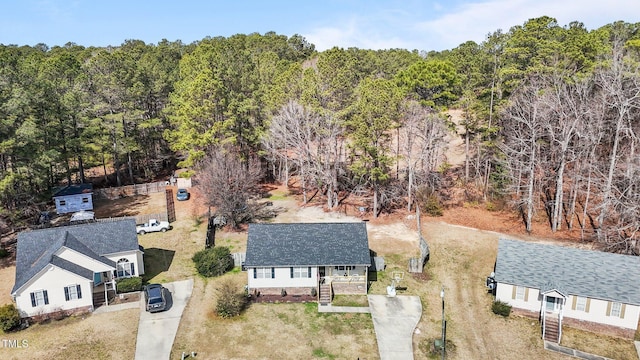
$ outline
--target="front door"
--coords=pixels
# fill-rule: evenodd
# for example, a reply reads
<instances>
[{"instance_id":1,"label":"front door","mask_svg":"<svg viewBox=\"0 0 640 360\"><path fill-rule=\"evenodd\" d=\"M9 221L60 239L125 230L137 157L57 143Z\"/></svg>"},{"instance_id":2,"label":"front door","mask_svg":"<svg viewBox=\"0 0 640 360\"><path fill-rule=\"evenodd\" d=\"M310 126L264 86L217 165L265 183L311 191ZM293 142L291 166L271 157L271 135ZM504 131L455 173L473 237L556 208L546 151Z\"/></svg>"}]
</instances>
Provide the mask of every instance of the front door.
<instances>
[{"instance_id":1,"label":"front door","mask_svg":"<svg viewBox=\"0 0 640 360\"><path fill-rule=\"evenodd\" d=\"M556 312L559 311L562 300L561 298L552 297L547 295L546 299L546 303L545 307L546 311L552 312Z\"/></svg>"}]
</instances>

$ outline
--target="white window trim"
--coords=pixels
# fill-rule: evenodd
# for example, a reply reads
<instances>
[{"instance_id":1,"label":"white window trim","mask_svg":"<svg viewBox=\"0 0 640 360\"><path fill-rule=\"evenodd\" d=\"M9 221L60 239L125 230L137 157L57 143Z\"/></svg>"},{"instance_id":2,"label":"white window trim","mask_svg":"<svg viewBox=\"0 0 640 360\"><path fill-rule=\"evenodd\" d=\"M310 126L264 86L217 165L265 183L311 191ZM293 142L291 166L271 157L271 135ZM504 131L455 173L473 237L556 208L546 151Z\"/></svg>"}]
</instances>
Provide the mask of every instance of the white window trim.
<instances>
[{"instance_id":1,"label":"white window trim","mask_svg":"<svg viewBox=\"0 0 640 360\"><path fill-rule=\"evenodd\" d=\"M586 310L587 298L585 297L577 296L576 301L576 311L586 312Z\"/></svg>"},{"instance_id":2,"label":"white window trim","mask_svg":"<svg viewBox=\"0 0 640 360\"><path fill-rule=\"evenodd\" d=\"M309 268L307 267L293 267L293 278L310 278L309 273Z\"/></svg>"},{"instance_id":3,"label":"white window trim","mask_svg":"<svg viewBox=\"0 0 640 360\"><path fill-rule=\"evenodd\" d=\"M515 299L524 301L525 297L525 287L521 286L517 286L516 289L516 295Z\"/></svg>"},{"instance_id":4,"label":"white window trim","mask_svg":"<svg viewBox=\"0 0 640 360\"><path fill-rule=\"evenodd\" d=\"M256 278L268 278L266 279L272 278L272 268L270 267L257 267L256 269L255 267L256 273Z\"/></svg>"},{"instance_id":5,"label":"white window trim","mask_svg":"<svg viewBox=\"0 0 640 360\"><path fill-rule=\"evenodd\" d=\"M33 292L34 294L35 302L35 306L42 306L46 305L44 295L44 290L38 290Z\"/></svg>"}]
</instances>

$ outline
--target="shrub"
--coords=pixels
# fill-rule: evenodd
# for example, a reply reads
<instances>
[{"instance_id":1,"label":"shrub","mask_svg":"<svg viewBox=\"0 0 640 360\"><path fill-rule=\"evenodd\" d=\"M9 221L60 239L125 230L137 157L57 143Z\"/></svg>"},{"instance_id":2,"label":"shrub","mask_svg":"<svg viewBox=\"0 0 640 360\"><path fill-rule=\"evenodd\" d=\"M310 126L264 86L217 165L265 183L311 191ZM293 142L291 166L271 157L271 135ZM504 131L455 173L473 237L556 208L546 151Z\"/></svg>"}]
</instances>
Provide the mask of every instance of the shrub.
<instances>
[{"instance_id":1,"label":"shrub","mask_svg":"<svg viewBox=\"0 0 640 360\"><path fill-rule=\"evenodd\" d=\"M234 264L228 247L219 246L203 250L196 253L192 258L195 264L196 269L199 274L208 277L219 276L234 268Z\"/></svg>"},{"instance_id":2,"label":"shrub","mask_svg":"<svg viewBox=\"0 0 640 360\"><path fill-rule=\"evenodd\" d=\"M118 293L124 293L136 291L140 291L142 288L142 277L130 277L128 278L122 278L116 280L116 289Z\"/></svg>"},{"instance_id":3,"label":"shrub","mask_svg":"<svg viewBox=\"0 0 640 360\"><path fill-rule=\"evenodd\" d=\"M12 330L20 325L20 316L18 311L16 307L12 304L8 304L0 307L0 326L4 332Z\"/></svg>"},{"instance_id":4,"label":"shrub","mask_svg":"<svg viewBox=\"0 0 640 360\"><path fill-rule=\"evenodd\" d=\"M224 318L230 318L239 315L245 308L248 303L248 295L243 291L238 291L234 284L229 280L223 282L218 290L218 298L216 307L216 311L218 315Z\"/></svg>"},{"instance_id":5,"label":"shrub","mask_svg":"<svg viewBox=\"0 0 640 360\"><path fill-rule=\"evenodd\" d=\"M494 301L492 305L492 309L493 313L500 315L504 317L508 317L510 314L511 310L511 306L508 304L504 302L497 300L495 301Z\"/></svg>"},{"instance_id":6,"label":"shrub","mask_svg":"<svg viewBox=\"0 0 640 360\"><path fill-rule=\"evenodd\" d=\"M0 248L0 258L4 258L8 256L9 254L8 250L4 249L5 248Z\"/></svg>"},{"instance_id":7,"label":"shrub","mask_svg":"<svg viewBox=\"0 0 640 360\"><path fill-rule=\"evenodd\" d=\"M438 195L432 194L426 198L424 206L424 211L428 214L432 216L442 216L443 214L443 208L437 196Z\"/></svg>"}]
</instances>

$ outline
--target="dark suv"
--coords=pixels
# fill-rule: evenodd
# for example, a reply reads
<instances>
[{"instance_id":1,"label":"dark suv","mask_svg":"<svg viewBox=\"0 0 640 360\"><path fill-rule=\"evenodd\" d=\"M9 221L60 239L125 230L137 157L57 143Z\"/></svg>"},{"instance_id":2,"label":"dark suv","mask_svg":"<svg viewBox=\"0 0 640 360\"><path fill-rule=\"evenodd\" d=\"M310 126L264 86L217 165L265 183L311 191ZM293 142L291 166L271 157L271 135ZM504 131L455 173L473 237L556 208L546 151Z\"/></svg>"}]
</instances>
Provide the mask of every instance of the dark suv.
<instances>
[{"instance_id":1,"label":"dark suv","mask_svg":"<svg viewBox=\"0 0 640 360\"><path fill-rule=\"evenodd\" d=\"M144 289L145 300L146 306L146 311L155 312L164 311L166 307L165 289L162 285L158 284L148 284Z\"/></svg>"}]
</instances>

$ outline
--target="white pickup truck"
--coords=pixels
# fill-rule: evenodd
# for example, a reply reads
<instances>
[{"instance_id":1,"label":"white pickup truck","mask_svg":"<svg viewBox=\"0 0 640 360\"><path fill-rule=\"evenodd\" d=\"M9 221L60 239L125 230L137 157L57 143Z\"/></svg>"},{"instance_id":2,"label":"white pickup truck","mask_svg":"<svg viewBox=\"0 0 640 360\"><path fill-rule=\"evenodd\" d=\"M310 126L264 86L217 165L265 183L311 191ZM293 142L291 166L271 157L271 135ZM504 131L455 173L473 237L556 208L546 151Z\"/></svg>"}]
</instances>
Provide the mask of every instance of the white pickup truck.
<instances>
[{"instance_id":1,"label":"white pickup truck","mask_svg":"<svg viewBox=\"0 0 640 360\"><path fill-rule=\"evenodd\" d=\"M165 232L170 229L171 229L171 225L166 221L159 221L155 219L150 219L148 222L137 226L136 227L137 234L142 235L146 233L155 232L162 231L160 232Z\"/></svg>"}]
</instances>

